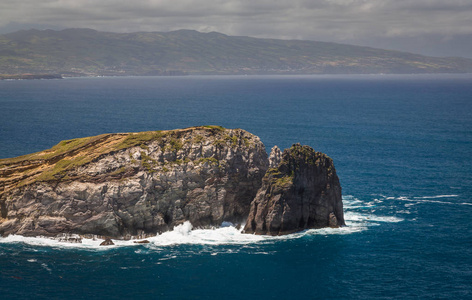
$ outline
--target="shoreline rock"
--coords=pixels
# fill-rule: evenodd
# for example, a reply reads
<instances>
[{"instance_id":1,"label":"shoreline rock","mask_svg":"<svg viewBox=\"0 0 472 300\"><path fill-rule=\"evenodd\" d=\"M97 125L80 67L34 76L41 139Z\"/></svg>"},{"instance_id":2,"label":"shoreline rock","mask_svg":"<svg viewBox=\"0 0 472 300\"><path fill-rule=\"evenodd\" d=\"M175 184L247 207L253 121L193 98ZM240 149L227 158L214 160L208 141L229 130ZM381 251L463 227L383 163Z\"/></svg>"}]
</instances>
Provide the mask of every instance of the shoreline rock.
<instances>
[{"instance_id":1,"label":"shoreline rock","mask_svg":"<svg viewBox=\"0 0 472 300\"><path fill-rule=\"evenodd\" d=\"M244 229L244 233L249 233L273 235L282 235L313 228L336 227L344 225L343 209L341 195L341 187L331 159L323 153L315 152L311 147L295 144L291 148L284 150L282 157L277 167L269 169L263 179L263 184L251 205L251 209Z\"/></svg>"},{"instance_id":2,"label":"shoreline rock","mask_svg":"<svg viewBox=\"0 0 472 300\"><path fill-rule=\"evenodd\" d=\"M82 237L77 234L71 234L64 233L57 235L55 239L59 241L59 242L74 243L82 243Z\"/></svg>"},{"instance_id":3,"label":"shoreline rock","mask_svg":"<svg viewBox=\"0 0 472 300\"><path fill-rule=\"evenodd\" d=\"M151 242L147 240L141 240L139 241L134 241L134 243L139 244L147 244Z\"/></svg>"},{"instance_id":4,"label":"shoreline rock","mask_svg":"<svg viewBox=\"0 0 472 300\"><path fill-rule=\"evenodd\" d=\"M109 238L105 239L101 244L100 242L100 246L108 246L115 245L113 241Z\"/></svg>"}]
</instances>

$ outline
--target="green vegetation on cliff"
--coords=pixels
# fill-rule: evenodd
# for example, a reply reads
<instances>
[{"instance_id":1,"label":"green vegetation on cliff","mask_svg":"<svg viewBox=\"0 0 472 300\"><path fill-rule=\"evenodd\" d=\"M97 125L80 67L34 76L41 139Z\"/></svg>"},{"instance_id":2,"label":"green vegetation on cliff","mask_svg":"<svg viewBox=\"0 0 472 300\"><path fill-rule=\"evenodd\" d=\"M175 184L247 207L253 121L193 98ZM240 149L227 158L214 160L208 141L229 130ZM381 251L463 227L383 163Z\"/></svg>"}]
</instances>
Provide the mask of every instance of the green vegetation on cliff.
<instances>
[{"instance_id":1,"label":"green vegetation on cliff","mask_svg":"<svg viewBox=\"0 0 472 300\"><path fill-rule=\"evenodd\" d=\"M107 155L124 151L133 147L139 147L136 158L131 152L126 154L126 158L130 163L126 168L112 169L106 171L107 176L116 177L124 176L133 172L133 168L144 168L148 173L153 173L159 170L167 172L172 165L188 164L190 159L178 154L186 149L190 149L193 144L203 145L205 143L213 147L248 147L249 143L241 130L226 129L220 126L201 126L165 131L152 131L133 133L104 134L96 136L61 141L50 149L35 153L8 159L0 159L0 194L5 189L40 181L59 181L77 179L73 176L79 176L83 180L88 180L86 176L76 174L77 168L93 162ZM166 153L167 157L165 161L159 161L149 155L152 142L154 148ZM202 157L195 160L193 164L202 164L219 165L218 159L214 157Z\"/></svg>"}]
</instances>

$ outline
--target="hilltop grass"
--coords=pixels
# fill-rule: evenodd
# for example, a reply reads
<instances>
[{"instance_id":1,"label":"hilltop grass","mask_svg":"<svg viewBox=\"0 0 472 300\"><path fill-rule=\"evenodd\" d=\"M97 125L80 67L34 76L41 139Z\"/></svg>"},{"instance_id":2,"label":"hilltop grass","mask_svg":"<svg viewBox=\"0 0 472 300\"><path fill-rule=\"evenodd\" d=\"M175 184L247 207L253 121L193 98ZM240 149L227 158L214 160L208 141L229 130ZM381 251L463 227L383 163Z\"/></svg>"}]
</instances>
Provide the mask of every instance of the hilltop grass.
<instances>
[{"instance_id":1,"label":"hilltop grass","mask_svg":"<svg viewBox=\"0 0 472 300\"><path fill-rule=\"evenodd\" d=\"M55 157L66 153L75 151L105 137L105 135L101 135L93 137L78 138L69 140L65 140L60 142L56 145L51 148L51 153L42 156L41 158L43 159L47 159Z\"/></svg>"},{"instance_id":2,"label":"hilltop grass","mask_svg":"<svg viewBox=\"0 0 472 300\"><path fill-rule=\"evenodd\" d=\"M67 171L86 164L92 161L92 157L86 156L81 156L73 159L64 159L60 160L55 164L53 168L42 173L36 179L36 181L49 181L65 177Z\"/></svg>"},{"instance_id":3,"label":"hilltop grass","mask_svg":"<svg viewBox=\"0 0 472 300\"><path fill-rule=\"evenodd\" d=\"M216 129L218 131L224 131L225 129L224 127L215 125L206 125L201 127L212 129Z\"/></svg>"},{"instance_id":4,"label":"hilltop grass","mask_svg":"<svg viewBox=\"0 0 472 300\"><path fill-rule=\"evenodd\" d=\"M4 159L0 159L0 166L23 161L45 160L49 160L67 153L76 151L102 138L106 137L106 135L99 135L99 136L80 138L65 140L58 143L58 144L47 150L42 151L17 157Z\"/></svg>"},{"instance_id":5,"label":"hilltop grass","mask_svg":"<svg viewBox=\"0 0 472 300\"><path fill-rule=\"evenodd\" d=\"M190 142L201 142L204 137L198 134L192 141L182 141L179 137L181 132L196 129L224 131L224 127L211 125L168 131L150 131L137 133L119 134L104 134L96 136L66 140L60 142L56 145L49 149L39 152L18 157L0 160L0 166L6 170L13 170L13 174L24 173L28 178L19 180L16 184L28 184L37 181L53 181L68 178L68 172L91 162L104 154L137 146L144 150L149 151L149 144L152 140L160 142L162 147L167 147L172 151L177 152L182 149L185 143ZM142 150L141 157L143 158L141 163L149 172L153 172L158 163ZM208 158L198 162L218 163L215 158ZM186 160L176 160L178 165L189 161ZM227 140L234 144L234 139ZM132 164L137 163L133 158ZM31 177L27 176L31 173Z\"/></svg>"},{"instance_id":6,"label":"hilltop grass","mask_svg":"<svg viewBox=\"0 0 472 300\"><path fill-rule=\"evenodd\" d=\"M128 135L121 143L116 146L116 149L119 150L132 147L135 146L141 146L142 148L146 148L145 143L146 143L152 140L161 140L165 135L166 137L166 133L161 131L146 131L148 132L133 133Z\"/></svg>"}]
</instances>

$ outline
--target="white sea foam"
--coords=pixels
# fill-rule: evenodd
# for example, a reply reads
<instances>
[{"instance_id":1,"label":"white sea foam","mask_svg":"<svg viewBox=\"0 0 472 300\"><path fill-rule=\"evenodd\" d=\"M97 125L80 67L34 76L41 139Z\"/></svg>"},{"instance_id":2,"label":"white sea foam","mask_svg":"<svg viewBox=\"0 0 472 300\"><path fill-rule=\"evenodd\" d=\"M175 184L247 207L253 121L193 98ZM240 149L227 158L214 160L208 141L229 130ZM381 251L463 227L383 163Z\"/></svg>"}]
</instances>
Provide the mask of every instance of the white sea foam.
<instances>
[{"instance_id":1,"label":"white sea foam","mask_svg":"<svg viewBox=\"0 0 472 300\"><path fill-rule=\"evenodd\" d=\"M347 222L347 227L332 228L312 229L305 232L306 235L345 235L359 232L363 231L367 229L367 228L368 227L357 224Z\"/></svg>"},{"instance_id":2,"label":"white sea foam","mask_svg":"<svg viewBox=\"0 0 472 300\"><path fill-rule=\"evenodd\" d=\"M186 222L176 227L175 227L173 231L166 232L160 235L148 239L153 245L160 246L164 246L180 244L220 245L223 244L245 244L257 242L264 240L267 237L247 234L242 234L241 230L236 229L235 227L229 226L212 229L193 229L190 222Z\"/></svg>"},{"instance_id":3,"label":"white sea foam","mask_svg":"<svg viewBox=\"0 0 472 300\"><path fill-rule=\"evenodd\" d=\"M186 222L181 225L175 227L173 231L166 232L160 235L148 238L149 244L137 244L132 240L128 241L120 240L113 240L115 246L99 246L102 240L82 239L82 243L68 243L44 237L25 237L17 235L10 235L5 238L0 238L0 243L23 243L35 246L43 246L55 248L72 249L106 250L124 246L143 247L158 251L164 249L169 246L176 245L248 245L260 243L274 242L282 240L298 239L308 235L344 235L362 231L367 228L365 225L347 221L348 227L334 228L312 229L297 233L281 236L266 236L242 233L242 229L237 229L233 226L229 226L212 229L193 229L190 222ZM360 218L357 220L368 220L368 217ZM162 260L173 259L173 257L166 257ZM141 249L137 249L135 253L141 253Z\"/></svg>"},{"instance_id":4,"label":"white sea foam","mask_svg":"<svg viewBox=\"0 0 472 300\"><path fill-rule=\"evenodd\" d=\"M237 229L230 223L224 222L220 228L208 229L193 228L190 222L186 222L174 228L174 230L152 237L147 238L150 244L136 244L134 240L112 240L116 244L112 246L100 246L102 240L98 239L82 239L82 243L73 243L61 242L55 239L43 237L25 237L17 235L11 235L5 238L0 238L0 243L23 243L35 246L42 246L67 249L69 248L98 250L102 251L119 247L139 247L135 252L139 254L148 250L159 251L173 245L242 245L242 246L261 243L270 243L282 240L298 239L306 236L321 235L342 235L351 234L367 230L372 226L378 226L382 223L394 223L404 221L400 218L395 216L385 216L374 214L375 208L382 200L376 199L366 202L349 195L343 197L345 211L344 215L347 227L333 228L313 229L282 236L265 236L242 233L242 229ZM173 257L166 257L162 259L173 259Z\"/></svg>"},{"instance_id":5,"label":"white sea foam","mask_svg":"<svg viewBox=\"0 0 472 300\"><path fill-rule=\"evenodd\" d=\"M366 224L366 226L369 226L369 223L374 222L395 223L403 221L404 219L393 216L378 216L368 213L346 212L345 213L345 220L347 225L349 226L353 224L362 223Z\"/></svg>"},{"instance_id":6,"label":"white sea foam","mask_svg":"<svg viewBox=\"0 0 472 300\"><path fill-rule=\"evenodd\" d=\"M414 203L414 204L429 203L445 204L450 205L467 205L471 207L472 203L462 202L455 202L440 200L435 200L433 199L452 198L459 197L459 195L437 195L435 196L430 196L414 197L411 199L407 197L400 197L394 198L397 200Z\"/></svg>"},{"instance_id":7,"label":"white sea foam","mask_svg":"<svg viewBox=\"0 0 472 300\"><path fill-rule=\"evenodd\" d=\"M193 229L190 222L186 222L181 225L175 227L173 231L166 232L158 236L147 238L150 244L136 244L134 240L113 240L115 245L109 246L100 246L100 243L104 240L82 239L82 243L73 243L61 242L57 240L45 237L26 237L18 235L10 235L4 238L0 238L0 243L22 243L34 246L43 246L55 248L88 249L106 250L119 247L128 246L138 247L143 246L152 248L186 244L211 245L238 244L240 245L254 243L268 239L269 237L257 235L244 234L239 230L232 226L228 226L214 229Z\"/></svg>"},{"instance_id":8,"label":"white sea foam","mask_svg":"<svg viewBox=\"0 0 472 300\"><path fill-rule=\"evenodd\" d=\"M61 242L57 240L45 237L26 237L18 235L10 235L4 238L0 238L0 243L21 243L28 244L34 246L43 246L61 248L94 248L99 246L102 240L83 239L81 243L73 243ZM104 246L100 248L105 248Z\"/></svg>"},{"instance_id":9,"label":"white sea foam","mask_svg":"<svg viewBox=\"0 0 472 300\"><path fill-rule=\"evenodd\" d=\"M452 205L461 205L472 206L472 203L468 202L459 202L445 201L441 199L448 199L460 197L460 195L454 194L440 194L442 195L419 196L410 197L406 196L399 196L395 197L382 195L378 195L384 198L384 200L396 200L405 202L409 202L409 204L405 204L405 207L411 206L423 203L432 203Z\"/></svg>"},{"instance_id":10,"label":"white sea foam","mask_svg":"<svg viewBox=\"0 0 472 300\"><path fill-rule=\"evenodd\" d=\"M347 227L344 228L349 228L355 232L362 231L367 229L371 226L376 226L381 225L378 223L395 223L400 222L405 220L396 216L385 216L374 214L377 210L378 205L383 202L384 199L396 199L394 197L390 197L382 195L379 195L382 199L377 198L367 202L356 198L352 196L343 196L344 216ZM401 212L396 213L402 213L406 211L404 210Z\"/></svg>"},{"instance_id":11,"label":"white sea foam","mask_svg":"<svg viewBox=\"0 0 472 300\"><path fill-rule=\"evenodd\" d=\"M453 195L442 195L426 196L418 197L414 197L414 199L429 199L446 198L450 198L457 197L460 195L451 194Z\"/></svg>"},{"instance_id":12,"label":"white sea foam","mask_svg":"<svg viewBox=\"0 0 472 300\"><path fill-rule=\"evenodd\" d=\"M41 263L41 266L50 273L52 272L51 268L49 268L49 266L45 263Z\"/></svg>"}]
</instances>

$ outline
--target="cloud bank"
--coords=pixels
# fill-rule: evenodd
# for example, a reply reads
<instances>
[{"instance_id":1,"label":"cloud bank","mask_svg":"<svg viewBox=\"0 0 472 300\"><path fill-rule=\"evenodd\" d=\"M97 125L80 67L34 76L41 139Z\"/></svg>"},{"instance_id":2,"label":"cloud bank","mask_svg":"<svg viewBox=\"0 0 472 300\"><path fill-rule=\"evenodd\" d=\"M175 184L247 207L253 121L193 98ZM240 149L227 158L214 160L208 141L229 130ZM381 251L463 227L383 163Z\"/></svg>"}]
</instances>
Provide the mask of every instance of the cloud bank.
<instances>
[{"instance_id":1,"label":"cloud bank","mask_svg":"<svg viewBox=\"0 0 472 300\"><path fill-rule=\"evenodd\" d=\"M197 0L137 0L133 1L107 0L96 1L88 0L2 0L0 4L0 27L6 26L12 22L67 28L76 27L117 32L156 31L168 31L180 29L193 29L205 32L216 31L231 35L241 35L259 37L289 39L304 39L359 44L397 48L423 40L423 43L446 43L460 36L472 36L472 1L466 0L310 0Z\"/></svg>"}]
</instances>

